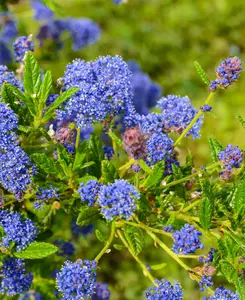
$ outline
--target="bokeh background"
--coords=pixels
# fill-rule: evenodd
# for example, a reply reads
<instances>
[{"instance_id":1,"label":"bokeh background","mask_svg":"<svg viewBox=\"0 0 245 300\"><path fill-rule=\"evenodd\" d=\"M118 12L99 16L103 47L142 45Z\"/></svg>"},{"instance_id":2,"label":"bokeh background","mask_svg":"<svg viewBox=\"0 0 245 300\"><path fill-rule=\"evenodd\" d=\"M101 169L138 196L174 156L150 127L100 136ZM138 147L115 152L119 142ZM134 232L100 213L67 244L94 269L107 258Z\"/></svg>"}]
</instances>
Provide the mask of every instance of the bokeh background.
<instances>
[{"instance_id":1,"label":"bokeh background","mask_svg":"<svg viewBox=\"0 0 245 300\"><path fill-rule=\"evenodd\" d=\"M64 47L56 53L52 52L52 47L36 47L35 53L39 58L42 68L52 70L55 80L62 76L67 64L76 58L82 58L86 60L92 60L101 55L120 55L126 60L136 60L144 71L163 88L163 95L174 94L183 96L188 95L197 108L204 102L209 93L208 89L200 79L195 69L193 62L198 61L206 71L210 79L215 79L215 70L221 60L231 55L236 55L245 61L245 0L215 0L211 1L195 0L128 0L126 4L114 5L112 0L56 0L59 6L54 15L58 18L70 16L91 18L101 27L102 33L99 41L76 52L72 50L72 41L64 34ZM242 75L239 83L233 84L228 90L218 92L212 103L213 111L205 116L205 122L201 132L201 139L193 141L188 138L178 151L182 160L189 149L193 152L196 166L204 165L210 162L207 139L208 135L214 135L224 145L231 143L245 149L244 130L236 119L237 114L245 118L245 76ZM108 283L112 292L112 300L126 300L143 299L142 291L149 286L149 282L144 277L139 268L126 252L117 252L113 250L112 254L103 256L98 273L100 281ZM142 260L151 265L156 263L167 262L165 269L153 272L156 277L166 277L169 281L179 280L185 291L185 299L202 299L197 285L161 249L156 249L150 241L146 241L146 247L144 253L140 255ZM33 12L28 1L22 1L18 4L9 6L11 11L15 16L21 35L33 34L34 41L42 22L38 22L33 19ZM88 234L86 237L82 236L74 241L76 246L76 257L92 259L101 247L93 234ZM70 239L70 219L61 214L53 228L59 238ZM106 235L108 230L100 224L96 224ZM51 271L52 261L45 271L47 275ZM216 276L216 282L223 283L223 277ZM189 264L194 266L198 263L194 261ZM10 68L14 68L15 64L10 64ZM43 299L52 299L50 295Z\"/></svg>"}]
</instances>

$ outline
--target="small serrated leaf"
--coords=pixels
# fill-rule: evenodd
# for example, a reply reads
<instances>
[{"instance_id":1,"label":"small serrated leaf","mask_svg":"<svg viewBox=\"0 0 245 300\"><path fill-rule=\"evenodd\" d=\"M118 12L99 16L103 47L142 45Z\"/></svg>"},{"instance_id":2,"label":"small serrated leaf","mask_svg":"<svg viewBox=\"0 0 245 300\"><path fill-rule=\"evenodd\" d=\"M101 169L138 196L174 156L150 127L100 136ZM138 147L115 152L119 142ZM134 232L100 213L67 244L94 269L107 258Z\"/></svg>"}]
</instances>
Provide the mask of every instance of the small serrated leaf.
<instances>
[{"instance_id":1,"label":"small serrated leaf","mask_svg":"<svg viewBox=\"0 0 245 300\"><path fill-rule=\"evenodd\" d=\"M100 242L105 242L105 239L102 233L97 229L95 230L95 234L97 238Z\"/></svg>"},{"instance_id":2,"label":"small serrated leaf","mask_svg":"<svg viewBox=\"0 0 245 300\"><path fill-rule=\"evenodd\" d=\"M142 230L138 228L129 225L125 225L124 228L124 230L125 236L128 242L131 249L136 256L143 250L144 246L144 236Z\"/></svg>"},{"instance_id":3,"label":"small serrated leaf","mask_svg":"<svg viewBox=\"0 0 245 300\"><path fill-rule=\"evenodd\" d=\"M103 160L101 163L102 175L102 179L103 183L112 183L118 178L118 174L115 167L114 166L111 162L107 160Z\"/></svg>"},{"instance_id":4,"label":"small serrated leaf","mask_svg":"<svg viewBox=\"0 0 245 300\"><path fill-rule=\"evenodd\" d=\"M39 93L42 82L41 77L41 71L38 63L32 51L26 53L24 61L24 81L23 85L24 85L25 94L28 96L33 96L38 94Z\"/></svg>"},{"instance_id":5,"label":"small serrated leaf","mask_svg":"<svg viewBox=\"0 0 245 300\"><path fill-rule=\"evenodd\" d=\"M34 242L30 244L29 245L29 246L23 250L19 252L14 252L14 256L18 258L25 259L41 259L51 255L57 252L58 248L52 244L43 242Z\"/></svg>"},{"instance_id":6,"label":"small serrated leaf","mask_svg":"<svg viewBox=\"0 0 245 300\"><path fill-rule=\"evenodd\" d=\"M231 204L234 210L238 215L245 204L245 173L239 183L235 189L232 197Z\"/></svg>"},{"instance_id":7,"label":"small serrated leaf","mask_svg":"<svg viewBox=\"0 0 245 300\"><path fill-rule=\"evenodd\" d=\"M80 210L80 212L77 219L76 224L80 226L87 226L91 224L96 220L99 218L100 214L99 210L95 208L91 207L82 207Z\"/></svg>"},{"instance_id":8,"label":"small serrated leaf","mask_svg":"<svg viewBox=\"0 0 245 300\"><path fill-rule=\"evenodd\" d=\"M207 75L206 73L201 66L197 61L194 61L194 64L196 68L197 72L202 80L206 85L209 85L210 84L210 80L209 80Z\"/></svg>"},{"instance_id":9,"label":"small serrated leaf","mask_svg":"<svg viewBox=\"0 0 245 300\"><path fill-rule=\"evenodd\" d=\"M213 213L214 202L214 198L212 193L212 189L210 184L209 181L204 180L200 180L200 184L202 189L202 200L200 206L200 221L201 225L205 230L209 230L210 226L211 226Z\"/></svg>"},{"instance_id":10,"label":"small serrated leaf","mask_svg":"<svg viewBox=\"0 0 245 300\"><path fill-rule=\"evenodd\" d=\"M217 140L214 136L209 136L208 139L211 155L212 159L214 163L217 162L218 162L218 157L219 153L223 150L223 147Z\"/></svg>"},{"instance_id":11,"label":"small serrated leaf","mask_svg":"<svg viewBox=\"0 0 245 300\"><path fill-rule=\"evenodd\" d=\"M160 182L164 174L164 162L162 161L160 162L155 164L153 169L152 173L148 176L143 185L147 188L145 189L150 189L158 185Z\"/></svg>"},{"instance_id":12,"label":"small serrated leaf","mask_svg":"<svg viewBox=\"0 0 245 300\"><path fill-rule=\"evenodd\" d=\"M88 141L86 140L80 144L76 150L75 158L74 160L73 167L73 171L78 171L80 168L87 155L88 147Z\"/></svg>"},{"instance_id":13,"label":"small serrated leaf","mask_svg":"<svg viewBox=\"0 0 245 300\"><path fill-rule=\"evenodd\" d=\"M40 99L39 101L40 105L40 109L42 110L45 104L49 94L52 88L52 75L50 71L47 71L45 74L41 88L40 95Z\"/></svg>"},{"instance_id":14,"label":"small serrated leaf","mask_svg":"<svg viewBox=\"0 0 245 300\"><path fill-rule=\"evenodd\" d=\"M245 120L240 116L236 116L236 118L241 124L244 129L245 129Z\"/></svg>"},{"instance_id":15,"label":"small serrated leaf","mask_svg":"<svg viewBox=\"0 0 245 300\"><path fill-rule=\"evenodd\" d=\"M227 279L230 282L235 282L237 280L238 276L238 275L235 268L234 267L228 260L220 260L220 262L221 270L223 274Z\"/></svg>"},{"instance_id":16,"label":"small serrated leaf","mask_svg":"<svg viewBox=\"0 0 245 300\"><path fill-rule=\"evenodd\" d=\"M245 284L244 277L238 277L236 281L234 282L236 289L238 292L239 296L241 300L244 299L245 299Z\"/></svg>"}]
</instances>

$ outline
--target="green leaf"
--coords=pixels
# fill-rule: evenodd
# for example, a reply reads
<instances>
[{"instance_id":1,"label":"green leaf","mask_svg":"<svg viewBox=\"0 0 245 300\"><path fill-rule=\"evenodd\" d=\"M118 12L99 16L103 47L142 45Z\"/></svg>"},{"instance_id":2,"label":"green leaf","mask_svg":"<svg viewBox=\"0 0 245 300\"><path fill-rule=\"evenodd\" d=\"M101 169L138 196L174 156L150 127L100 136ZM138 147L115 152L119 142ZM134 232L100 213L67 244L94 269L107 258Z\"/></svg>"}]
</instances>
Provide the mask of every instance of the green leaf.
<instances>
[{"instance_id":1,"label":"green leaf","mask_svg":"<svg viewBox=\"0 0 245 300\"><path fill-rule=\"evenodd\" d=\"M24 86L25 94L30 96L32 97L37 96L38 92L39 93L42 82L41 77L41 71L38 63L33 53L34 52L28 52L25 56L24 63Z\"/></svg>"},{"instance_id":2,"label":"green leaf","mask_svg":"<svg viewBox=\"0 0 245 300\"><path fill-rule=\"evenodd\" d=\"M218 162L218 156L220 152L221 151L223 150L223 146L218 142L214 136L209 136L208 139L211 155L212 159L214 163L217 162Z\"/></svg>"},{"instance_id":3,"label":"green leaf","mask_svg":"<svg viewBox=\"0 0 245 300\"><path fill-rule=\"evenodd\" d=\"M105 239L102 233L97 229L95 230L95 234L97 238L100 242L105 242Z\"/></svg>"},{"instance_id":4,"label":"green leaf","mask_svg":"<svg viewBox=\"0 0 245 300\"><path fill-rule=\"evenodd\" d=\"M165 268L167 265L166 263L162 263L160 264L152 265L149 267L153 270L157 270Z\"/></svg>"},{"instance_id":5,"label":"green leaf","mask_svg":"<svg viewBox=\"0 0 245 300\"><path fill-rule=\"evenodd\" d=\"M203 195L200 207L200 221L201 225L205 230L209 230L212 222L213 208L213 199L210 199L207 195Z\"/></svg>"},{"instance_id":6,"label":"green leaf","mask_svg":"<svg viewBox=\"0 0 245 300\"><path fill-rule=\"evenodd\" d=\"M113 247L117 250L119 251L126 250L126 247L124 245L118 244L113 244Z\"/></svg>"},{"instance_id":7,"label":"green leaf","mask_svg":"<svg viewBox=\"0 0 245 300\"><path fill-rule=\"evenodd\" d=\"M243 250L245 254L245 239L242 237L237 236L237 235L232 232L227 230L226 233L226 235L229 235L238 246L238 250L239 248ZM234 243L233 244L234 246Z\"/></svg>"},{"instance_id":8,"label":"green leaf","mask_svg":"<svg viewBox=\"0 0 245 300\"><path fill-rule=\"evenodd\" d=\"M241 124L244 129L245 129L245 120L240 116L236 116L236 118Z\"/></svg>"},{"instance_id":9,"label":"green leaf","mask_svg":"<svg viewBox=\"0 0 245 300\"><path fill-rule=\"evenodd\" d=\"M13 111L17 113L19 110L21 106L20 105L16 103L16 96L13 92L10 84L5 83L2 85L1 94L1 101L7 104L11 107Z\"/></svg>"},{"instance_id":10,"label":"green leaf","mask_svg":"<svg viewBox=\"0 0 245 300\"><path fill-rule=\"evenodd\" d=\"M108 134L113 141L119 146L122 146L123 143L121 139L114 134L113 132L109 131Z\"/></svg>"},{"instance_id":11,"label":"green leaf","mask_svg":"<svg viewBox=\"0 0 245 300\"><path fill-rule=\"evenodd\" d=\"M137 161L137 163L141 168L142 170L148 174L151 174L152 172L152 170L147 164L144 160L141 159Z\"/></svg>"},{"instance_id":12,"label":"green leaf","mask_svg":"<svg viewBox=\"0 0 245 300\"><path fill-rule=\"evenodd\" d=\"M231 204L234 210L237 214L239 214L245 204L245 173L240 181L238 185L235 189L232 197Z\"/></svg>"},{"instance_id":13,"label":"green leaf","mask_svg":"<svg viewBox=\"0 0 245 300\"><path fill-rule=\"evenodd\" d=\"M57 177L61 179L65 179L66 177L61 166L53 159L47 157L47 155L43 153L34 153L36 154L32 154L31 156L37 166L48 174L56 175Z\"/></svg>"},{"instance_id":14,"label":"green leaf","mask_svg":"<svg viewBox=\"0 0 245 300\"><path fill-rule=\"evenodd\" d=\"M94 163L96 162L90 161L88 162L86 162L82 165L81 165L80 169L88 168L89 167L96 164Z\"/></svg>"},{"instance_id":15,"label":"green leaf","mask_svg":"<svg viewBox=\"0 0 245 300\"><path fill-rule=\"evenodd\" d=\"M125 225L124 228L124 230L125 236L133 253L137 256L143 249L144 247L144 236L142 230L138 228L129 225Z\"/></svg>"},{"instance_id":16,"label":"green leaf","mask_svg":"<svg viewBox=\"0 0 245 300\"><path fill-rule=\"evenodd\" d=\"M54 113L55 109L59 107L61 104L67 100L75 93L80 89L76 88L70 88L64 92L59 96L56 99L50 106L45 114L43 118L43 123L45 123L51 119Z\"/></svg>"},{"instance_id":17,"label":"green leaf","mask_svg":"<svg viewBox=\"0 0 245 300\"><path fill-rule=\"evenodd\" d=\"M49 256L57 252L58 248L52 244L43 242L32 242L28 247L23 250L19 252L14 252L14 256L18 258L25 259L41 259Z\"/></svg>"},{"instance_id":18,"label":"green leaf","mask_svg":"<svg viewBox=\"0 0 245 300\"><path fill-rule=\"evenodd\" d=\"M96 180L98 179L94 176L93 176L86 174L86 175L78 179L78 183L82 183L86 184L89 180Z\"/></svg>"},{"instance_id":19,"label":"green leaf","mask_svg":"<svg viewBox=\"0 0 245 300\"><path fill-rule=\"evenodd\" d=\"M28 133L32 131L34 129L32 127L22 126L24 125L19 125L18 128L18 130L23 132Z\"/></svg>"},{"instance_id":20,"label":"green leaf","mask_svg":"<svg viewBox=\"0 0 245 300\"><path fill-rule=\"evenodd\" d=\"M26 97L18 88L10 84L5 83L5 92L8 93L8 97L14 98L12 97L15 97L16 98L24 104L25 104L29 111L32 116L35 116L36 114L36 109L35 105L33 101L30 97Z\"/></svg>"},{"instance_id":21,"label":"green leaf","mask_svg":"<svg viewBox=\"0 0 245 300\"><path fill-rule=\"evenodd\" d=\"M39 103L40 101L40 109L42 110L45 104L49 94L52 88L52 76L51 71L47 71L44 77L44 79L41 87L40 98Z\"/></svg>"},{"instance_id":22,"label":"green leaf","mask_svg":"<svg viewBox=\"0 0 245 300\"><path fill-rule=\"evenodd\" d=\"M80 226L87 226L91 224L96 220L98 219L100 215L100 211L98 209L91 207L82 207L79 214L77 219L76 224Z\"/></svg>"},{"instance_id":23,"label":"green leaf","mask_svg":"<svg viewBox=\"0 0 245 300\"><path fill-rule=\"evenodd\" d=\"M227 257L228 254L227 251L226 247L223 241L219 238L217 238L217 243L222 256L223 257Z\"/></svg>"},{"instance_id":24,"label":"green leaf","mask_svg":"<svg viewBox=\"0 0 245 300\"><path fill-rule=\"evenodd\" d=\"M210 80L209 80L207 75L206 73L201 66L197 61L194 61L194 64L196 68L197 72L202 80L206 85L209 85L210 84Z\"/></svg>"},{"instance_id":25,"label":"green leaf","mask_svg":"<svg viewBox=\"0 0 245 300\"><path fill-rule=\"evenodd\" d=\"M116 169L113 164L109 161L107 160L103 160L101 164L102 166L102 179L103 183L113 183L115 179L119 178L118 177L118 174Z\"/></svg>"},{"instance_id":26,"label":"green leaf","mask_svg":"<svg viewBox=\"0 0 245 300\"><path fill-rule=\"evenodd\" d=\"M93 134L92 133L88 142L89 158L88 160L90 161L94 161L96 165L92 166L91 165L91 170L92 174L96 176L97 178L101 177L101 163L103 159L104 161L104 151L102 145L101 139L97 136Z\"/></svg>"},{"instance_id":27,"label":"green leaf","mask_svg":"<svg viewBox=\"0 0 245 300\"><path fill-rule=\"evenodd\" d=\"M88 141L86 140L82 142L76 150L75 159L73 165L73 171L78 171L80 168L87 155L88 149Z\"/></svg>"},{"instance_id":28,"label":"green leaf","mask_svg":"<svg viewBox=\"0 0 245 300\"><path fill-rule=\"evenodd\" d=\"M245 285L244 278L242 277L238 277L236 281L234 282L236 289L238 292L239 296L241 300L244 299L245 299Z\"/></svg>"},{"instance_id":29,"label":"green leaf","mask_svg":"<svg viewBox=\"0 0 245 300\"><path fill-rule=\"evenodd\" d=\"M156 164L155 164L152 172L147 178L143 185L148 189L150 189L160 184L161 181L163 177L164 173L164 162L162 161Z\"/></svg>"},{"instance_id":30,"label":"green leaf","mask_svg":"<svg viewBox=\"0 0 245 300\"><path fill-rule=\"evenodd\" d=\"M235 268L234 267L228 260L220 260L220 262L221 270L224 276L226 277L229 282L233 282L237 280L238 276L238 275Z\"/></svg>"}]
</instances>

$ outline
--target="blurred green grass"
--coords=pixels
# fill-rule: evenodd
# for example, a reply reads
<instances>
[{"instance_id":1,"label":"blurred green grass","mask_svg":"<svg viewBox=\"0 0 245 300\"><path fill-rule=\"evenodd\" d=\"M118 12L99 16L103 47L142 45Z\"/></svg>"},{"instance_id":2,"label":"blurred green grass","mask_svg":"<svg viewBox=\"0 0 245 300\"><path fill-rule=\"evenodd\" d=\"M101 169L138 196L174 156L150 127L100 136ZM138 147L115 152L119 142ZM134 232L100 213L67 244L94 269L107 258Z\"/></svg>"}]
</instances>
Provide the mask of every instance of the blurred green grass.
<instances>
[{"instance_id":1,"label":"blurred green grass","mask_svg":"<svg viewBox=\"0 0 245 300\"><path fill-rule=\"evenodd\" d=\"M51 69L56 79L62 76L67 63L78 57L88 60L94 59L100 55L112 55L119 54L126 60L133 59L139 62L143 70L147 73L164 88L164 95L175 94L183 96L188 95L196 107L200 106L208 95L208 89L201 81L195 70L193 62L198 61L207 72L210 79L215 79L215 69L221 60L231 55L238 55L243 61L245 57L245 0L215 0L211 1L195 0L128 0L128 3L117 6L113 5L112 0L59 0L60 9L56 16L90 17L102 27L102 35L99 42L75 53L71 49L71 41L67 41L65 46L56 57L50 53L50 59L41 57L41 64L44 69ZM245 118L245 106L244 102L245 88L245 76L241 75L241 80L226 91L218 92L212 103L213 107L212 114L207 114L202 131L202 139L193 141L189 138L179 147L180 159L183 159L189 148L194 154L194 158L197 166L211 162L208 151L207 136L214 135L224 145L231 143L245 148L244 130L235 117L239 115ZM119 254L114 251L112 255L106 255L100 266L99 277L103 282L108 282L112 291L112 300L126 299L131 300L142 299L142 291L150 284L126 252ZM154 248L151 242L147 240L146 245L146 251L141 256L142 260L150 264L168 261L168 266L162 270L154 272L154 276L165 277L172 281L176 279L180 281L185 291L185 299L201 299L197 285L169 258L159 249ZM22 34L36 34L38 29L37 23L31 18L31 14L27 1L11 9L16 13L20 23ZM95 239L91 236L88 241L82 239L77 254L85 258L91 258L100 248ZM106 232L105 228L100 223L99 227ZM223 278L215 278L218 280L222 283ZM42 52L37 50L37 56Z\"/></svg>"}]
</instances>

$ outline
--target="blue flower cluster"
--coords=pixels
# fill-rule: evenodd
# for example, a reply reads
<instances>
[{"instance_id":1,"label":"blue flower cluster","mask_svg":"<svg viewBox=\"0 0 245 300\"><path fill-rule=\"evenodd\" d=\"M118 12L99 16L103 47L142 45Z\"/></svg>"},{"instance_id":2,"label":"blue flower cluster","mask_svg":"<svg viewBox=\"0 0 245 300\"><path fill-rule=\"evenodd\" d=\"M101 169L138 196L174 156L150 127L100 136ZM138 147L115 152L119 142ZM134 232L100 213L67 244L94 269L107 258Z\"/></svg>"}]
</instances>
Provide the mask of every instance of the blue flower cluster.
<instances>
[{"instance_id":1,"label":"blue flower cluster","mask_svg":"<svg viewBox=\"0 0 245 300\"><path fill-rule=\"evenodd\" d=\"M214 254L217 250L213 248L210 248L210 252L209 250L207 257L201 256L198 258L198 261L201 263L209 263L213 262L214 256Z\"/></svg>"},{"instance_id":2,"label":"blue flower cluster","mask_svg":"<svg viewBox=\"0 0 245 300\"><path fill-rule=\"evenodd\" d=\"M57 285L58 290L62 293L65 299L78 300L85 299L93 294L96 286L96 268L97 266L95 261L83 260L77 260L76 262L66 261L60 272L56 275Z\"/></svg>"},{"instance_id":3,"label":"blue flower cluster","mask_svg":"<svg viewBox=\"0 0 245 300\"><path fill-rule=\"evenodd\" d=\"M104 154L105 158L108 160L109 160L113 157L114 153L114 151L113 147L105 146L103 146Z\"/></svg>"},{"instance_id":4,"label":"blue flower cluster","mask_svg":"<svg viewBox=\"0 0 245 300\"><path fill-rule=\"evenodd\" d=\"M35 209L39 209L43 208L44 203L48 201L50 199L55 198L57 199L59 197L57 193L58 188L53 188L51 185L49 189L44 189L40 187L39 187L37 192L36 193L37 198L35 202L34 203L34 207Z\"/></svg>"},{"instance_id":5,"label":"blue flower cluster","mask_svg":"<svg viewBox=\"0 0 245 300\"><path fill-rule=\"evenodd\" d=\"M204 297L203 300L241 300L237 292L235 293L229 290L224 288L225 287L220 287L216 289L214 295L209 297L210 298Z\"/></svg>"},{"instance_id":6,"label":"blue flower cluster","mask_svg":"<svg viewBox=\"0 0 245 300\"><path fill-rule=\"evenodd\" d=\"M17 28L16 23L12 18L11 14L9 12L5 12L1 11L0 14L0 22L1 26L0 37L0 65L6 63L10 62L12 60L12 56L11 52L8 47L8 43L9 43L17 36L18 32Z\"/></svg>"},{"instance_id":7,"label":"blue flower cluster","mask_svg":"<svg viewBox=\"0 0 245 300\"><path fill-rule=\"evenodd\" d=\"M108 286L107 284L97 283L96 282L96 286L94 292L95 294L92 295L92 300L109 300L110 298L110 289L109 291Z\"/></svg>"},{"instance_id":8,"label":"blue flower cluster","mask_svg":"<svg viewBox=\"0 0 245 300\"><path fill-rule=\"evenodd\" d=\"M203 275L201 279L202 280L198 282L200 289L201 293L202 292L206 289L214 284L212 280L212 277L210 276Z\"/></svg>"},{"instance_id":9,"label":"blue flower cluster","mask_svg":"<svg viewBox=\"0 0 245 300\"><path fill-rule=\"evenodd\" d=\"M167 134L162 134L156 133L151 136L151 137L147 139L146 143L147 155L147 159L146 159L149 164L154 164L159 161L163 160L168 156L170 156L173 152L173 147L174 141L170 138L169 138Z\"/></svg>"},{"instance_id":10,"label":"blue flower cluster","mask_svg":"<svg viewBox=\"0 0 245 300\"><path fill-rule=\"evenodd\" d=\"M18 144L18 136L12 131L18 127L18 121L17 117L11 109L5 104L0 102L0 167L0 181L3 187L7 190L14 193L25 191L27 187L31 182L31 178L30 173L35 171L34 170L31 163L28 156ZM0 81L1 79L1 70L0 72Z\"/></svg>"},{"instance_id":11,"label":"blue flower cluster","mask_svg":"<svg viewBox=\"0 0 245 300\"><path fill-rule=\"evenodd\" d=\"M172 232L174 229L172 225L171 224L163 227L163 231L168 232Z\"/></svg>"},{"instance_id":12,"label":"blue flower cluster","mask_svg":"<svg viewBox=\"0 0 245 300\"><path fill-rule=\"evenodd\" d=\"M210 91L213 92L217 90L219 88L226 88L239 78L240 74L242 71L242 64L241 60L237 57L230 57L223 61L222 61L216 70L217 79L212 81L209 86Z\"/></svg>"},{"instance_id":13,"label":"blue flower cluster","mask_svg":"<svg viewBox=\"0 0 245 300\"><path fill-rule=\"evenodd\" d=\"M60 111L59 116L61 119L66 114L75 116L77 125L80 128L90 127L93 122L98 122L104 120L108 116L113 117L119 114L122 110L126 110L127 105L132 104L132 97L130 80L131 74L126 63L118 56L102 56L95 61L86 62L79 59L68 65L63 80L64 84L63 89L66 90L71 87L78 87L79 91L67 101L64 106L64 111Z\"/></svg>"},{"instance_id":14,"label":"blue flower cluster","mask_svg":"<svg viewBox=\"0 0 245 300\"><path fill-rule=\"evenodd\" d=\"M33 277L32 273L26 273L24 260L11 258L9 259L5 259L3 263L2 268L0 275L0 292L1 294L11 296L23 293L24 292L28 291L32 283Z\"/></svg>"},{"instance_id":15,"label":"blue flower cluster","mask_svg":"<svg viewBox=\"0 0 245 300\"><path fill-rule=\"evenodd\" d=\"M140 67L137 63L133 61L129 61L128 64L129 68L133 74L131 78L131 83L133 95L133 103L138 114L145 115L149 113L149 109L155 106L155 105L157 101L161 95L162 91L161 87L157 84L151 81L150 77L140 69Z\"/></svg>"},{"instance_id":16,"label":"blue flower cluster","mask_svg":"<svg viewBox=\"0 0 245 300\"><path fill-rule=\"evenodd\" d=\"M54 242L54 244L59 248L59 252L58 250L57 255L62 256L72 256L75 252L75 248L73 244L71 244L73 243L69 241L67 242L63 240L57 239Z\"/></svg>"},{"instance_id":17,"label":"blue flower cluster","mask_svg":"<svg viewBox=\"0 0 245 300\"><path fill-rule=\"evenodd\" d=\"M181 134L184 130L190 123L198 112L192 105L189 98L186 96L181 98L181 97L174 95L169 95L166 97L161 98L158 102L157 107L161 109L161 113L163 117L164 121L164 130L168 132L169 131L173 131L177 133L177 134ZM195 139L200 137L199 133L201 126L203 122L203 116L201 116L189 131L186 136L192 135L192 138Z\"/></svg>"},{"instance_id":18,"label":"blue flower cluster","mask_svg":"<svg viewBox=\"0 0 245 300\"><path fill-rule=\"evenodd\" d=\"M174 285L171 285L171 283L163 279L161 281L157 280L155 280L155 281L158 286L156 287L157 286L147 289L149 290L145 291L145 299L152 300L182 300L183 298L183 291L181 285L177 282L176 281Z\"/></svg>"},{"instance_id":19,"label":"blue flower cluster","mask_svg":"<svg viewBox=\"0 0 245 300\"><path fill-rule=\"evenodd\" d=\"M41 295L41 294L38 293L33 290L31 290L26 293L22 295L19 295L21 296L17 299L20 300L41 300L43 299Z\"/></svg>"},{"instance_id":20,"label":"blue flower cluster","mask_svg":"<svg viewBox=\"0 0 245 300\"><path fill-rule=\"evenodd\" d=\"M13 44L14 51L14 55L16 59L16 62L20 62L23 61L24 57L26 52L30 51L34 52L34 45L32 41L31 40L31 36L25 37L27 36L20 36L22 37L18 37Z\"/></svg>"},{"instance_id":21,"label":"blue flower cluster","mask_svg":"<svg viewBox=\"0 0 245 300\"><path fill-rule=\"evenodd\" d=\"M96 180L89 180L86 184L82 183L80 183L80 187L78 190L79 195L80 194L82 202L83 201L88 202L89 207L90 206L93 206L97 200L102 186L103 185Z\"/></svg>"},{"instance_id":22,"label":"blue flower cluster","mask_svg":"<svg viewBox=\"0 0 245 300\"><path fill-rule=\"evenodd\" d=\"M182 254L186 255L192 253L196 253L194 252L198 249L203 249L204 246L201 242L199 237L203 234L197 230L196 230L194 226L187 223L181 229L176 231L172 234L174 241L172 250L177 254Z\"/></svg>"},{"instance_id":23,"label":"blue flower cluster","mask_svg":"<svg viewBox=\"0 0 245 300\"><path fill-rule=\"evenodd\" d=\"M0 65L0 90L4 83L8 83L13 85L20 89L22 88L22 85L17 78L13 72L8 72L8 68L6 66L2 65Z\"/></svg>"},{"instance_id":24,"label":"blue flower cluster","mask_svg":"<svg viewBox=\"0 0 245 300\"><path fill-rule=\"evenodd\" d=\"M34 19L41 21L49 19L53 17L53 11L47 7L44 3L39 0L33 0L32 3L32 8L34 11Z\"/></svg>"},{"instance_id":25,"label":"blue flower cluster","mask_svg":"<svg viewBox=\"0 0 245 300\"><path fill-rule=\"evenodd\" d=\"M205 104L199 108L202 110L200 111L205 112L210 112L212 110L212 106L208 105L209 104Z\"/></svg>"},{"instance_id":26,"label":"blue flower cluster","mask_svg":"<svg viewBox=\"0 0 245 300\"><path fill-rule=\"evenodd\" d=\"M222 163L223 167L223 168L220 173L220 176L225 180L229 180L232 174L233 170L233 168L240 168L241 164L243 160L243 157L244 153L236 146L232 146L234 145L230 144L224 149L226 150L221 151L218 156L219 161Z\"/></svg>"},{"instance_id":27,"label":"blue flower cluster","mask_svg":"<svg viewBox=\"0 0 245 300\"><path fill-rule=\"evenodd\" d=\"M135 187L135 186L122 179L123 180L115 180L115 182L111 184L106 185L101 188L98 199L98 203L101 209L102 213L107 220L112 220L116 217L122 217L128 220L132 216L136 207L136 199L140 199L140 196Z\"/></svg>"},{"instance_id":28,"label":"blue flower cluster","mask_svg":"<svg viewBox=\"0 0 245 300\"><path fill-rule=\"evenodd\" d=\"M34 241L38 233L38 230L35 224L29 219L22 220L22 216L18 212L14 212L6 210L0 210L0 226L2 226L4 233L4 235L1 242L4 247L7 248L9 247L11 243L15 243L16 249L18 251L25 249L28 245Z\"/></svg>"}]
</instances>

